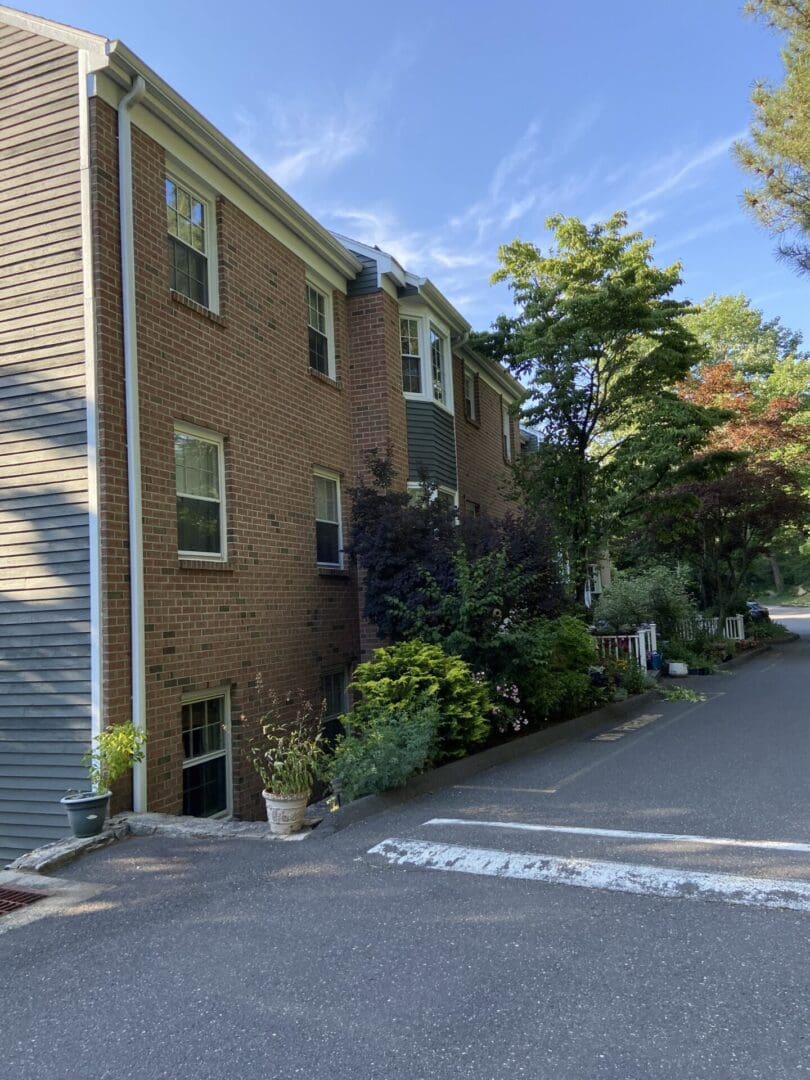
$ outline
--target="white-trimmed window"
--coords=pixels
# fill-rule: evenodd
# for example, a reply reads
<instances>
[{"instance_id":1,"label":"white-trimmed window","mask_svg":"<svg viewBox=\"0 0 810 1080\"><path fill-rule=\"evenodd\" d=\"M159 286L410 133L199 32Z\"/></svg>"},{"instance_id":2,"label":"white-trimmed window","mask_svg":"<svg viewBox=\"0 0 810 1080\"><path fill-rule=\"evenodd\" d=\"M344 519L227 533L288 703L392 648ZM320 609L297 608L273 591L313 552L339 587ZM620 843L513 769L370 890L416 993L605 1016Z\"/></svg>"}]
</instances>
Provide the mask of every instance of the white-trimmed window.
<instances>
[{"instance_id":1,"label":"white-trimmed window","mask_svg":"<svg viewBox=\"0 0 810 1080\"><path fill-rule=\"evenodd\" d=\"M187 298L211 310L216 310L218 300L215 276L216 264L214 240L214 224L213 201L204 197L184 180L168 174L165 180L165 189L170 287Z\"/></svg>"},{"instance_id":2,"label":"white-trimmed window","mask_svg":"<svg viewBox=\"0 0 810 1080\"><path fill-rule=\"evenodd\" d=\"M432 390L434 400L442 404L447 404L447 382L446 359L445 339L435 327L430 326L430 350Z\"/></svg>"},{"instance_id":3,"label":"white-trimmed window","mask_svg":"<svg viewBox=\"0 0 810 1080\"><path fill-rule=\"evenodd\" d=\"M421 352L419 341L419 320L415 318L405 317L400 319L403 389L405 393L422 394Z\"/></svg>"},{"instance_id":4,"label":"white-trimmed window","mask_svg":"<svg viewBox=\"0 0 810 1080\"><path fill-rule=\"evenodd\" d=\"M475 422L478 420L478 413L476 388L477 376L465 367L463 379L464 399L464 413L465 417L468 421Z\"/></svg>"},{"instance_id":5,"label":"white-trimmed window","mask_svg":"<svg viewBox=\"0 0 810 1080\"><path fill-rule=\"evenodd\" d=\"M209 692L184 697L182 705L183 775L183 814L198 817L228 816L232 809L232 788L230 760L229 696L227 689L215 694Z\"/></svg>"},{"instance_id":6,"label":"white-trimmed window","mask_svg":"<svg viewBox=\"0 0 810 1080\"><path fill-rule=\"evenodd\" d=\"M223 561L226 557L224 478L224 445L222 435L178 423L174 430L178 550L179 556Z\"/></svg>"},{"instance_id":7,"label":"white-trimmed window","mask_svg":"<svg viewBox=\"0 0 810 1080\"><path fill-rule=\"evenodd\" d=\"M343 548L341 514L340 481L336 475L323 471L316 471L314 475L315 493L316 561L318 565L328 567L343 567Z\"/></svg>"},{"instance_id":8,"label":"white-trimmed window","mask_svg":"<svg viewBox=\"0 0 810 1080\"><path fill-rule=\"evenodd\" d=\"M345 666L325 672L321 679L321 693L325 706L324 721L335 721L347 712L347 682Z\"/></svg>"},{"instance_id":9,"label":"white-trimmed window","mask_svg":"<svg viewBox=\"0 0 810 1080\"><path fill-rule=\"evenodd\" d=\"M331 303L329 294L308 281L306 285L306 293L308 332L309 364L312 369L331 378L335 377L334 351Z\"/></svg>"},{"instance_id":10,"label":"white-trimmed window","mask_svg":"<svg viewBox=\"0 0 810 1080\"><path fill-rule=\"evenodd\" d=\"M512 442L511 419L509 409L506 403L502 402L501 406L502 422L502 434L503 452L504 460L510 464L512 460Z\"/></svg>"}]
</instances>

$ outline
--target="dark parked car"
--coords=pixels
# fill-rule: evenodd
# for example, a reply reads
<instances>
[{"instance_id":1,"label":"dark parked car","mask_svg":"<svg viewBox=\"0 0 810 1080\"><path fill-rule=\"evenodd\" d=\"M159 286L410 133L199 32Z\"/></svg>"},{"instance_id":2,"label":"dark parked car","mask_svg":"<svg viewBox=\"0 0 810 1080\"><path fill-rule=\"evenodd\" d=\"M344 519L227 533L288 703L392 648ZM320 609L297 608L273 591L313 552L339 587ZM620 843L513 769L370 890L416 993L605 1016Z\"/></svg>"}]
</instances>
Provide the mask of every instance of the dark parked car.
<instances>
[{"instance_id":1,"label":"dark parked car","mask_svg":"<svg viewBox=\"0 0 810 1080\"><path fill-rule=\"evenodd\" d=\"M754 600L750 600L746 602L748 616L753 622L770 621L770 613L768 609Z\"/></svg>"}]
</instances>

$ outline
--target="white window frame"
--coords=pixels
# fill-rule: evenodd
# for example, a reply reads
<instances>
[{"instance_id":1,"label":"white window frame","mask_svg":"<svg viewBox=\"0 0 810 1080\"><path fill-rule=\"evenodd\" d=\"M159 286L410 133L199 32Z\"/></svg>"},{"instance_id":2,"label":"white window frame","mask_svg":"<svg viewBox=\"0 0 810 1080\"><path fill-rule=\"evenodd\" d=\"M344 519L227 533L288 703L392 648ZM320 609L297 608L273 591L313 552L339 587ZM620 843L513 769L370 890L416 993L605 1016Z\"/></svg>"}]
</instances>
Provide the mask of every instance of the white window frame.
<instances>
[{"instance_id":1,"label":"white window frame","mask_svg":"<svg viewBox=\"0 0 810 1080\"><path fill-rule=\"evenodd\" d=\"M435 484L431 493L429 502L436 501L440 493L451 496L453 501L453 505L458 509L459 505L459 495L458 490L453 489L446 485L439 484ZM416 481L407 481L407 491L411 498L421 494L424 489L424 485L420 482Z\"/></svg>"},{"instance_id":2,"label":"white window frame","mask_svg":"<svg viewBox=\"0 0 810 1080\"><path fill-rule=\"evenodd\" d=\"M462 374L463 404L464 416L466 420L472 423L478 423L478 407L476 390L477 388L477 374L464 364ZM469 416L467 414L467 401L468 403L467 389L468 379L471 385L471 395L469 399L471 407Z\"/></svg>"},{"instance_id":3,"label":"white window frame","mask_svg":"<svg viewBox=\"0 0 810 1080\"><path fill-rule=\"evenodd\" d=\"M218 446L218 475L220 496L219 500L220 512L219 516L220 532L220 553L215 553L189 551L178 548L178 557L182 559L202 560L212 562L226 562L228 557L227 542L227 510L226 505L224 435L180 421L174 421L172 436L172 458L174 454L174 433L181 433ZM217 501L199 496L186 495L186 497L199 499L203 501ZM177 483L175 474L175 497L186 494L177 491ZM175 519L177 513L175 507Z\"/></svg>"},{"instance_id":4,"label":"white window frame","mask_svg":"<svg viewBox=\"0 0 810 1080\"><path fill-rule=\"evenodd\" d=\"M326 678L338 675L342 677L343 682L342 695L342 711L336 714L324 714L324 721L330 721L346 715L349 710L349 682L346 664L329 667L321 671L321 690L323 690L323 683ZM324 694L324 702L327 701Z\"/></svg>"},{"instance_id":5,"label":"white window frame","mask_svg":"<svg viewBox=\"0 0 810 1080\"><path fill-rule=\"evenodd\" d=\"M422 332L421 319L417 316L409 314L400 314L400 363L407 357L418 359L419 377L421 387L420 391L406 391L404 387L404 373L403 376L403 392L406 397L410 397L416 399L421 399L424 388L424 371L422 341ZM417 346L418 352L415 354L402 352L402 323L405 321L416 323L417 341Z\"/></svg>"},{"instance_id":6,"label":"white window frame","mask_svg":"<svg viewBox=\"0 0 810 1080\"><path fill-rule=\"evenodd\" d=\"M205 240L208 280L208 301L207 310L218 315L220 308L217 233L216 220L216 205L217 193L179 163L167 157L164 177L178 184L204 205L207 223L205 230ZM165 220L165 190L164 192L164 215L163 226L169 236ZM195 303L192 299L188 298L190 302Z\"/></svg>"},{"instance_id":7,"label":"white window frame","mask_svg":"<svg viewBox=\"0 0 810 1080\"><path fill-rule=\"evenodd\" d=\"M435 406L453 414L454 410L454 393L453 358L450 332L446 326L422 310L416 310L412 307L405 306L400 309L400 319L412 319L418 321L422 388L420 394L403 390L404 397L408 400L432 402ZM432 359L431 350L431 330L435 331L443 340L443 357L445 401L438 401L433 395Z\"/></svg>"},{"instance_id":8,"label":"white window frame","mask_svg":"<svg viewBox=\"0 0 810 1080\"><path fill-rule=\"evenodd\" d=\"M327 373L320 372L309 363L309 343L307 338L307 363L309 368L317 374L324 375L332 380L336 380L336 365L333 298L331 287L322 279L307 271L305 278L305 299L307 299L307 289L311 288L324 298L324 307L326 327L325 335L327 340ZM307 330L310 328L307 301L306 310L306 320Z\"/></svg>"},{"instance_id":9,"label":"white window frame","mask_svg":"<svg viewBox=\"0 0 810 1080\"><path fill-rule=\"evenodd\" d=\"M226 809L211 816L211 819L230 819L233 815L233 772L232 749L232 725L230 695L230 687L226 686L215 689L193 692L184 694L181 699L181 739L182 737L182 707L189 704L221 698L223 702L224 749L197 757L183 760L183 770L224 756L226 760Z\"/></svg>"},{"instance_id":10,"label":"white window frame","mask_svg":"<svg viewBox=\"0 0 810 1080\"><path fill-rule=\"evenodd\" d=\"M513 463L514 457L514 449L512 443L512 433L511 416L507 402L501 398L502 447L504 460L509 464Z\"/></svg>"},{"instance_id":11,"label":"white window frame","mask_svg":"<svg viewBox=\"0 0 810 1080\"><path fill-rule=\"evenodd\" d=\"M341 479L339 474L332 471L315 467L313 471L313 477L319 477L336 483L338 528L338 563L325 563L317 560L317 535L316 538L316 566L326 569L344 569L343 511L342 502ZM317 518L317 509L315 495L315 485L313 480L313 508L315 515L313 520L316 525L319 520L326 520ZM332 521L327 524L334 524Z\"/></svg>"}]
</instances>

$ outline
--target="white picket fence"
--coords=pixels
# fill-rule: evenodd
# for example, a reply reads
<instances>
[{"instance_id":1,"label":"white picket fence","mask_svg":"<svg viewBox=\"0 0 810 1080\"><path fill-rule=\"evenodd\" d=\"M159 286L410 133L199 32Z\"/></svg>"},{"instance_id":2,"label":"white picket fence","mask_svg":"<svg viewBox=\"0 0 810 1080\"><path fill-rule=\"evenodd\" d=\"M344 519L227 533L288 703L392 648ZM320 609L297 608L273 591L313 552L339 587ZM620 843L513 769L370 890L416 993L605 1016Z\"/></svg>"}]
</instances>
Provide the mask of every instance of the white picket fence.
<instances>
[{"instance_id":1,"label":"white picket fence","mask_svg":"<svg viewBox=\"0 0 810 1080\"><path fill-rule=\"evenodd\" d=\"M679 624L679 637L685 640L693 640L699 630L716 637L723 637L727 639L741 641L745 639L744 615L739 614L725 618L722 635L720 631L719 618L700 615L692 620L687 620Z\"/></svg>"},{"instance_id":2,"label":"white picket fence","mask_svg":"<svg viewBox=\"0 0 810 1080\"><path fill-rule=\"evenodd\" d=\"M606 658L624 659L628 658L636 660L642 670L646 670L653 652L657 651L657 633L655 623L640 628L632 634L606 635L595 635L596 648L599 656Z\"/></svg>"}]
</instances>

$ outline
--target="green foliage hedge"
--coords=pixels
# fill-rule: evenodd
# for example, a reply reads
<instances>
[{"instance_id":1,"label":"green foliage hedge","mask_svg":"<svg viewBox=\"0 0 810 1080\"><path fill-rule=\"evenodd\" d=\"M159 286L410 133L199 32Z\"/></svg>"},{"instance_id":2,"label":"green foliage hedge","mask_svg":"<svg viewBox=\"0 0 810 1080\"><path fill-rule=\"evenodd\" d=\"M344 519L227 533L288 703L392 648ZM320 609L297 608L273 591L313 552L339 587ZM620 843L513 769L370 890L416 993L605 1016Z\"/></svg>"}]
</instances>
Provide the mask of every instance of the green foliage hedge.
<instances>
[{"instance_id":1,"label":"green foliage hedge","mask_svg":"<svg viewBox=\"0 0 810 1080\"><path fill-rule=\"evenodd\" d=\"M460 757L485 740L489 731L488 717L492 704L486 682L474 677L468 664L459 657L446 654L440 646L417 640L411 640L375 650L373 659L357 666L352 685L361 695L362 708L381 710L412 707L420 698L435 702L440 714L437 736L436 761Z\"/></svg>"}]
</instances>

